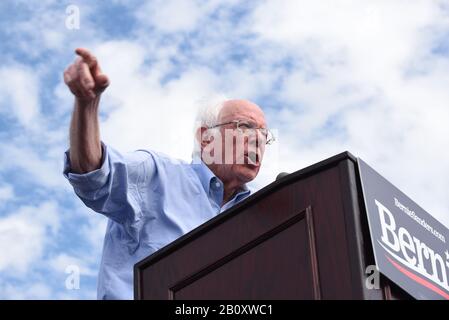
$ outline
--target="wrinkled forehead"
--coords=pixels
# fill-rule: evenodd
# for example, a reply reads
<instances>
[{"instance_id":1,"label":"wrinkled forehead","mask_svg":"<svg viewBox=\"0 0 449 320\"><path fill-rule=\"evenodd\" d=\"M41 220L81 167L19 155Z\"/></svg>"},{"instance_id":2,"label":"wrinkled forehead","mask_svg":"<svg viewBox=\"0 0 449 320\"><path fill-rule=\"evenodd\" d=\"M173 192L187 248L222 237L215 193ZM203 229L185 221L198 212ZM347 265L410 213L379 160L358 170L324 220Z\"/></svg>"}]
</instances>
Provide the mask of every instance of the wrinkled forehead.
<instances>
[{"instance_id":1,"label":"wrinkled forehead","mask_svg":"<svg viewBox=\"0 0 449 320\"><path fill-rule=\"evenodd\" d=\"M255 122L258 126L262 127L266 127L266 122L265 117L263 112L259 106L249 101L245 100L229 100L225 102L223 107L220 112L219 117L219 122L225 122L235 120L251 120Z\"/></svg>"}]
</instances>

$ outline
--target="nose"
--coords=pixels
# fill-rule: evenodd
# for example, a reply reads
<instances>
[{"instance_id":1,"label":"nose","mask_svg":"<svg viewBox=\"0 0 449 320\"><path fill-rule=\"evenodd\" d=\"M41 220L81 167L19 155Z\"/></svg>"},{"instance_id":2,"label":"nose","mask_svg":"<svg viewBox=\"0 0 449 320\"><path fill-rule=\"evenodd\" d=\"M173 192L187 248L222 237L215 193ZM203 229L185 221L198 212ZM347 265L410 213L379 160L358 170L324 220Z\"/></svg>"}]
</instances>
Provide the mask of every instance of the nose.
<instances>
[{"instance_id":1,"label":"nose","mask_svg":"<svg viewBox=\"0 0 449 320\"><path fill-rule=\"evenodd\" d=\"M248 147L253 147L258 148L261 142L260 143L261 136L260 138L260 133L256 130L255 130L251 132L245 137L245 141L248 145Z\"/></svg>"},{"instance_id":2,"label":"nose","mask_svg":"<svg viewBox=\"0 0 449 320\"><path fill-rule=\"evenodd\" d=\"M254 151L257 155L258 159L262 159L261 158L265 150L266 138L259 130L255 130L255 133L252 134L248 136L246 141L247 145L248 151Z\"/></svg>"}]
</instances>

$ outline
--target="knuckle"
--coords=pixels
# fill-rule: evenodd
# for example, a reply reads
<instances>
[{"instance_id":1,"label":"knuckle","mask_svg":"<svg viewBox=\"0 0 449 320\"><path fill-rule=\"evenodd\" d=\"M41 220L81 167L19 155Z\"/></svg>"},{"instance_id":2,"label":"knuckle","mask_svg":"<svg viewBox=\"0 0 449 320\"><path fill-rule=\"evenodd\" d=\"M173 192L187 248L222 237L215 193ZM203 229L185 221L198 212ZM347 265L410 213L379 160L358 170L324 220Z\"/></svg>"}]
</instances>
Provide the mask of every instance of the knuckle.
<instances>
[{"instance_id":1,"label":"knuckle","mask_svg":"<svg viewBox=\"0 0 449 320\"><path fill-rule=\"evenodd\" d=\"M69 76L65 74L64 75L64 82L66 85L70 85L72 82Z\"/></svg>"},{"instance_id":2,"label":"knuckle","mask_svg":"<svg viewBox=\"0 0 449 320\"><path fill-rule=\"evenodd\" d=\"M83 89L88 90L92 88L90 87L93 87L92 83L87 79L85 79L82 81Z\"/></svg>"},{"instance_id":3,"label":"knuckle","mask_svg":"<svg viewBox=\"0 0 449 320\"><path fill-rule=\"evenodd\" d=\"M73 78L73 77L76 73L76 68L75 64L72 64L72 66L71 64L67 70L68 74Z\"/></svg>"},{"instance_id":4,"label":"knuckle","mask_svg":"<svg viewBox=\"0 0 449 320\"><path fill-rule=\"evenodd\" d=\"M77 76L72 77L70 78L68 83L72 85L79 83L79 77Z\"/></svg>"},{"instance_id":5,"label":"knuckle","mask_svg":"<svg viewBox=\"0 0 449 320\"><path fill-rule=\"evenodd\" d=\"M81 61L81 59L77 58L77 60L76 58L74 62L73 62L71 66L75 67L74 68L78 67Z\"/></svg>"}]
</instances>

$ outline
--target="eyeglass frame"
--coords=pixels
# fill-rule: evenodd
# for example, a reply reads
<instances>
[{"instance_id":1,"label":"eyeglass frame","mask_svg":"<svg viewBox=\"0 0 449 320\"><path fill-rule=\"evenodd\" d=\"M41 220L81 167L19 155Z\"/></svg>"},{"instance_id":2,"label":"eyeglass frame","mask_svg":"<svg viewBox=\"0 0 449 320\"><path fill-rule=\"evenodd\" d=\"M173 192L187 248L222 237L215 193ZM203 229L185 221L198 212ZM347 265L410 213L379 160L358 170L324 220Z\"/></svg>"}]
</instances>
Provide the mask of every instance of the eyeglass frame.
<instances>
[{"instance_id":1,"label":"eyeglass frame","mask_svg":"<svg viewBox=\"0 0 449 320\"><path fill-rule=\"evenodd\" d=\"M251 130L264 130L267 132L265 133L262 131L261 132L265 137L266 141L266 145L271 145L276 139L273 133L267 128L257 127L253 127L247 129ZM249 125L251 123L247 120L233 120L228 122L227 122L208 127L210 129L212 129L217 127L233 123L237 124L235 126L238 131L242 132L244 131L239 127L240 122L245 122ZM268 136L270 134L272 138L268 140Z\"/></svg>"}]
</instances>

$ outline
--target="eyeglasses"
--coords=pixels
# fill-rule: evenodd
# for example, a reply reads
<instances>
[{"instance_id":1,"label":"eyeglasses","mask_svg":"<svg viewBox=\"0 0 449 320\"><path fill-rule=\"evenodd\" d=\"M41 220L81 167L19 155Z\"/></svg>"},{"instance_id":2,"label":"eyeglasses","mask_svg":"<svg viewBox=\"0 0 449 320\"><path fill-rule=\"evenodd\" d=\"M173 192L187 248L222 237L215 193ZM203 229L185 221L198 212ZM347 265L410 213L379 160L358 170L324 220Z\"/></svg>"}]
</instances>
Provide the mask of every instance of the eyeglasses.
<instances>
[{"instance_id":1,"label":"eyeglasses","mask_svg":"<svg viewBox=\"0 0 449 320\"><path fill-rule=\"evenodd\" d=\"M249 121L243 120L234 120L228 122L219 124L209 127L209 129L215 128L221 126L230 124L234 124L236 129L241 133L246 134L253 134L257 133L257 131L261 133L265 139L266 140L266 144L268 145L272 144L275 140L275 138L271 131L267 128L263 128L259 127L254 123Z\"/></svg>"}]
</instances>

